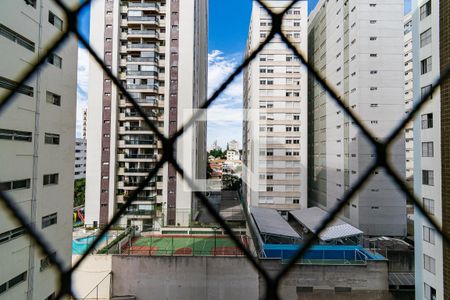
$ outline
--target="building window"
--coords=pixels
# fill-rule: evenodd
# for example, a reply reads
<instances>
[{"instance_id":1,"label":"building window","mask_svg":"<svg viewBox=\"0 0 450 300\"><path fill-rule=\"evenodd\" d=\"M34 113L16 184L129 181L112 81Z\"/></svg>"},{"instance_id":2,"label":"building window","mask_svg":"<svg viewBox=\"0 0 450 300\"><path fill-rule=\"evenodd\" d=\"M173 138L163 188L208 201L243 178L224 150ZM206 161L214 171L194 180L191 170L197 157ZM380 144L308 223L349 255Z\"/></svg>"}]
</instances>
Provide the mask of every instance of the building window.
<instances>
[{"instance_id":1,"label":"building window","mask_svg":"<svg viewBox=\"0 0 450 300\"><path fill-rule=\"evenodd\" d=\"M60 135L56 134L49 133L45 133L45 139L44 137L45 143L45 144L49 144L58 145L60 144Z\"/></svg>"},{"instance_id":2,"label":"building window","mask_svg":"<svg viewBox=\"0 0 450 300\"><path fill-rule=\"evenodd\" d=\"M422 142L422 157L433 157L434 155L434 147L433 142Z\"/></svg>"},{"instance_id":3,"label":"building window","mask_svg":"<svg viewBox=\"0 0 450 300\"><path fill-rule=\"evenodd\" d=\"M54 252L40 260L40 272L44 271L46 269L51 266L51 258L54 257L52 258L56 257L56 252Z\"/></svg>"},{"instance_id":4,"label":"building window","mask_svg":"<svg viewBox=\"0 0 450 300\"><path fill-rule=\"evenodd\" d=\"M427 30L420 34L420 46L421 48L431 43L432 38L431 33L431 28Z\"/></svg>"},{"instance_id":5,"label":"building window","mask_svg":"<svg viewBox=\"0 0 450 300\"><path fill-rule=\"evenodd\" d=\"M18 141L22 141L31 142L32 140L32 134L31 132L27 132L14 130L4 129L0 129L0 139L11 140Z\"/></svg>"},{"instance_id":6,"label":"building window","mask_svg":"<svg viewBox=\"0 0 450 300\"><path fill-rule=\"evenodd\" d=\"M431 56L421 61L421 73L422 75L427 73L431 71L432 69L432 58Z\"/></svg>"},{"instance_id":7,"label":"building window","mask_svg":"<svg viewBox=\"0 0 450 300\"><path fill-rule=\"evenodd\" d=\"M428 185L433 186L434 184L434 171L430 170L422 170L422 182L424 185Z\"/></svg>"},{"instance_id":8,"label":"building window","mask_svg":"<svg viewBox=\"0 0 450 300\"><path fill-rule=\"evenodd\" d=\"M432 85L428 85L421 88L421 97L423 98L425 95L430 94L430 96L428 96L432 98L432 94L431 93L432 89Z\"/></svg>"},{"instance_id":9,"label":"building window","mask_svg":"<svg viewBox=\"0 0 450 300\"><path fill-rule=\"evenodd\" d=\"M57 224L57 213L53 213L53 214L42 217L42 229L43 229L52 225Z\"/></svg>"},{"instance_id":10,"label":"building window","mask_svg":"<svg viewBox=\"0 0 450 300\"><path fill-rule=\"evenodd\" d=\"M25 230L24 227L20 227L12 230L7 231L0 234L0 244L5 243L12 240L17 238L25 234Z\"/></svg>"},{"instance_id":11,"label":"building window","mask_svg":"<svg viewBox=\"0 0 450 300\"><path fill-rule=\"evenodd\" d=\"M4 36L6 38L31 51L34 52L35 48L35 43L21 35L7 27L2 24L0 24L0 35Z\"/></svg>"},{"instance_id":12,"label":"building window","mask_svg":"<svg viewBox=\"0 0 450 300\"><path fill-rule=\"evenodd\" d=\"M424 209L429 215L434 216L434 200L432 199L427 198L423 198L423 205Z\"/></svg>"},{"instance_id":13,"label":"building window","mask_svg":"<svg viewBox=\"0 0 450 300\"><path fill-rule=\"evenodd\" d=\"M27 280L27 271L26 271L8 281L0 285L0 295L4 293L8 290L21 283Z\"/></svg>"},{"instance_id":14,"label":"building window","mask_svg":"<svg viewBox=\"0 0 450 300\"><path fill-rule=\"evenodd\" d=\"M32 6L34 8L36 8L36 0L24 0L26 4Z\"/></svg>"},{"instance_id":15,"label":"building window","mask_svg":"<svg viewBox=\"0 0 450 300\"><path fill-rule=\"evenodd\" d=\"M432 228L425 226L423 226L423 240L434 245L435 243L435 230Z\"/></svg>"},{"instance_id":16,"label":"building window","mask_svg":"<svg viewBox=\"0 0 450 300\"><path fill-rule=\"evenodd\" d=\"M436 300L437 298L436 294L436 290L432 287L426 283L424 283L424 298L427 300Z\"/></svg>"},{"instance_id":17,"label":"building window","mask_svg":"<svg viewBox=\"0 0 450 300\"><path fill-rule=\"evenodd\" d=\"M59 178L59 174L57 173L53 174L48 174L43 176L43 185L49 185L58 184Z\"/></svg>"},{"instance_id":18,"label":"building window","mask_svg":"<svg viewBox=\"0 0 450 300\"><path fill-rule=\"evenodd\" d=\"M22 180L17 180L5 182L0 182L0 189L4 191L20 189L26 189L30 188L31 180L29 179L20 179Z\"/></svg>"},{"instance_id":19,"label":"building window","mask_svg":"<svg viewBox=\"0 0 450 300\"><path fill-rule=\"evenodd\" d=\"M62 31L63 29L63 23L62 19L61 19L54 14L53 12L49 11L49 15L48 18L49 23L53 25L57 28Z\"/></svg>"},{"instance_id":20,"label":"building window","mask_svg":"<svg viewBox=\"0 0 450 300\"><path fill-rule=\"evenodd\" d=\"M429 114L425 114L421 115L421 121L422 129L434 128L433 127L433 114L431 113L427 113Z\"/></svg>"},{"instance_id":21,"label":"building window","mask_svg":"<svg viewBox=\"0 0 450 300\"><path fill-rule=\"evenodd\" d=\"M47 102L53 104L57 106L61 106L61 96L48 91L46 93L46 98Z\"/></svg>"},{"instance_id":22,"label":"building window","mask_svg":"<svg viewBox=\"0 0 450 300\"><path fill-rule=\"evenodd\" d=\"M51 55L50 53L48 57L47 58L47 62L59 68L62 68L62 58L59 56L53 53Z\"/></svg>"},{"instance_id":23,"label":"building window","mask_svg":"<svg viewBox=\"0 0 450 300\"><path fill-rule=\"evenodd\" d=\"M266 189L267 192L273 192L273 187L269 186L267 186Z\"/></svg>"},{"instance_id":24,"label":"building window","mask_svg":"<svg viewBox=\"0 0 450 300\"><path fill-rule=\"evenodd\" d=\"M0 88L11 90L15 89L20 84L17 82L4 77L0 76ZM27 85L23 84L18 87L17 92L28 96L33 97L34 93L34 88Z\"/></svg>"},{"instance_id":25,"label":"building window","mask_svg":"<svg viewBox=\"0 0 450 300\"><path fill-rule=\"evenodd\" d=\"M433 274L435 274L435 259L432 257L425 254L423 255L424 263L424 269L428 271Z\"/></svg>"},{"instance_id":26,"label":"building window","mask_svg":"<svg viewBox=\"0 0 450 300\"><path fill-rule=\"evenodd\" d=\"M422 20L431 14L432 9L431 6L431 0L430 0L420 7L420 20Z\"/></svg>"}]
</instances>

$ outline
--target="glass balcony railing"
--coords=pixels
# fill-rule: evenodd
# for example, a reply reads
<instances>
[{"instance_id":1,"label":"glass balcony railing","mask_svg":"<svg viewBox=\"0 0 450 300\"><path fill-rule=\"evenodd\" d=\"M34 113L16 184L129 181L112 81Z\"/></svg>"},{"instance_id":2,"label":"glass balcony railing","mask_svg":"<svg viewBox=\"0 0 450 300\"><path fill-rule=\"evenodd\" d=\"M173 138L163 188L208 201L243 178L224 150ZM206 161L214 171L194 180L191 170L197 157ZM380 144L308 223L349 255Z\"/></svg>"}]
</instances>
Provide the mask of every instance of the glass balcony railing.
<instances>
[{"instance_id":1,"label":"glass balcony railing","mask_svg":"<svg viewBox=\"0 0 450 300\"><path fill-rule=\"evenodd\" d=\"M132 2L128 2L128 7L131 8L150 8L159 9L159 5L156 3L148 3Z\"/></svg>"},{"instance_id":2,"label":"glass balcony railing","mask_svg":"<svg viewBox=\"0 0 450 300\"><path fill-rule=\"evenodd\" d=\"M156 24L159 24L159 19L155 17L149 16L128 16L127 20L130 22L152 22Z\"/></svg>"},{"instance_id":3,"label":"glass balcony railing","mask_svg":"<svg viewBox=\"0 0 450 300\"><path fill-rule=\"evenodd\" d=\"M155 44L144 44L140 43L136 44L130 43L126 45L128 46L127 47L131 49L140 49L138 48L145 49L152 49L156 51L159 51L159 46Z\"/></svg>"},{"instance_id":4,"label":"glass balcony railing","mask_svg":"<svg viewBox=\"0 0 450 300\"><path fill-rule=\"evenodd\" d=\"M127 84L127 89L132 89L130 90L137 89L141 89L157 91L158 89L158 85L151 85L133 84Z\"/></svg>"},{"instance_id":5,"label":"glass balcony railing","mask_svg":"<svg viewBox=\"0 0 450 300\"><path fill-rule=\"evenodd\" d=\"M129 29L128 31L128 35L140 35L153 36L159 38L159 33L155 30L137 30Z\"/></svg>"},{"instance_id":6,"label":"glass balcony railing","mask_svg":"<svg viewBox=\"0 0 450 300\"><path fill-rule=\"evenodd\" d=\"M134 159L156 159L157 157L157 155L153 154L125 154L125 158Z\"/></svg>"},{"instance_id":7,"label":"glass balcony railing","mask_svg":"<svg viewBox=\"0 0 450 300\"><path fill-rule=\"evenodd\" d=\"M158 63L159 59L156 57L127 57L127 62L153 62Z\"/></svg>"},{"instance_id":8,"label":"glass balcony railing","mask_svg":"<svg viewBox=\"0 0 450 300\"><path fill-rule=\"evenodd\" d=\"M126 168L124 169L126 173L147 173L153 170L153 168Z\"/></svg>"},{"instance_id":9,"label":"glass balcony railing","mask_svg":"<svg viewBox=\"0 0 450 300\"><path fill-rule=\"evenodd\" d=\"M126 74L129 76L151 76L156 77L158 76L158 72L154 71L134 71L130 70L129 72L127 69Z\"/></svg>"},{"instance_id":10,"label":"glass balcony railing","mask_svg":"<svg viewBox=\"0 0 450 300\"><path fill-rule=\"evenodd\" d=\"M156 141L154 140L126 140L124 141L126 145L155 145L156 143Z\"/></svg>"}]
</instances>

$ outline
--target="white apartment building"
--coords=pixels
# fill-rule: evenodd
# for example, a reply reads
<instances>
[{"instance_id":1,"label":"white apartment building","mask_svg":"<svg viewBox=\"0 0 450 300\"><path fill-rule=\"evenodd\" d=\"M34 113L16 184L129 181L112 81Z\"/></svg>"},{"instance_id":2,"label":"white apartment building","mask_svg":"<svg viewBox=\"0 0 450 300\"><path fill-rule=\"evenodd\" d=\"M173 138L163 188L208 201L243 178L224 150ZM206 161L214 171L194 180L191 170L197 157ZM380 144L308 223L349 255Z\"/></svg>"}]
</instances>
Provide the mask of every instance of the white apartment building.
<instances>
[{"instance_id":1,"label":"white apartment building","mask_svg":"<svg viewBox=\"0 0 450 300\"><path fill-rule=\"evenodd\" d=\"M244 98L245 118L243 126L243 163L246 167L243 173L244 195L249 205L273 208L283 211L307 207L307 73L305 69L280 38L276 36L249 65L245 72L244 79ZM307 56L307 1L299 1L285 15L282 27L283 31L296 47ZM267 12L254 0L247 43L247 56L261 44L271 31L272 21ZM291 1L264 1L272 10L281 12Z\"/></svg>"},{"instance_id":2,"label":"white apartment building","mask_svg":"<svg viewBox=\"0 0 450 300\"><path fill-rule=\"evenodd\" d=\"M404 53L405 75L405 94L404 98L405 102L405 110L406 114L410 113L410 112L413 107L413 59L412 24L412 13L410 13L405 16L404 21ZM405 165L406 169L406 181L411 189L413 188L414 155L413 130L413 122L409 122L405 129L405 157L406 161Z\"/></svg>"},{"instance_id":3,"label":"white apartment building","mask_svg":"<svg viewBox=\"0 0 450 300\"><path fill-rule=\"evenodd\" d=\"M0 185L28 218L31 225L41 232L50 245L52 250L68 267L71 263L71 254L75 131L77 67L77 41L69 38L63 46L50 56L39 71L19 89L13 100L1 110L0 125ZM60 34L67 25L64 14L54 2L49 0L31 0L25 1L5 0L1 2L0 19L0 98L17 85L17 80L28 67L41 57L53 38ZM49 263L49 259L32 243L22 227L13 218L3 205L0 209L0 299L53 299L59 288L57 283L58 275ZM65 3L76 4L80 1L72 0Z\"/></svg>"},{"instance_id":4,"label":"white apartment building","mask_svg":"<svg viewBox=\"0 0 450 300\"><path fill-rule=\"evenodd\" d=\"M426 210L447 233L450 221L449 190L450 179L448 162L450 157L449 150L450 135L449 128L449 120L450 102L449 95L450 87L447 79L433 94L432 98L420 112L414 123L414 173L418 175L414 176L414 192L421 200ZM429 0L414 0L413 5L413 52L414 88L415 102L419 101L419 97L431 89L434 81L450 63L450 40L448 36L448 22L450 14L450 5L449 1ZM450 250L444 246L441 238L418 210L414 214L416 299L428 299L439 300L450 299Z\"/></svg>"},{"instance_id":5,"label":"white apartment building","mask_svg":"<svg viewBox=\"0 0 450 300\"><path fill-rule=\"evenodd\" d=\"M80 179L86 178L86 156L87 152L86 148L87 146L87 142L86 140L81 138L77 138L75 141L75 170L74 174L75 180Z\"/></svg>"},{"instance_id":6,"label":"white apartment building","mask_svg":"<svg viewBox=\"0 0 450 300\"><path fill-rule=\"evenodd\" d=\"M239 151L233 150L227 150L226 155L226 159L229 161L236 161L240 160L240 156Z\"/></svg>"},{"instance_id":7,"label":"white apartment building","mask_svg":"<svg viewBox=\"0 0 450 300\"><path fill-rule=\"evenodd\" d=\"M237 140L233 140L227 143L227 150L233 150L238 151L240 150L239 146L239 142Z\"/></svg>"},{"instance_id":8,"label":"white apartment building","mask_svg":"<svg viewBox=\"0 0 450 300\"><path fill-rule=\"evenodd\" d=\"M385 138L405 115L404 92L404 47L403 0L343 0L331 1L321 0L309 17L309 61L335 89L347 106L351 109L379 140ZM336 205L375 159L374 150L353 122L310 75L309 86L309 188L309 205L329 210ZM406 236L406 198L383 170L376 170L369 181L345 208L341 217L370 236L384 235L393 236ZM390 149L391 162L404 179L405 172L405 142L403 136Z\"/></svg>"},{"instance_id":9,"label":"white apartment building","mask_svg":"<svg viewBox=\"0 0 450 300\"><path fill-rule=\"evenodd\" d=\"M119 78L152 122L168 137L173 135L187 120L192 114L192 110L200 106L200 102L206 100L207 76L207 0L189 0L155 1L143 0L121 1L94 1L91 5L91 44L102 57L107 65ZM88 110L89 114L87 135L88 147L86 201L86 223L103 225L107 223L162 157L162 144L140 116L137 111L93 60L91 60ZM174 167L166 164L141 192L121 220L121 224L138 226L141 230L168 225L188 225L197 208L192 191L176 172ZM186 130L176 144L176 158L188 177L206 179L206 126L203 121Z\"/></svg>"}]
</instances>

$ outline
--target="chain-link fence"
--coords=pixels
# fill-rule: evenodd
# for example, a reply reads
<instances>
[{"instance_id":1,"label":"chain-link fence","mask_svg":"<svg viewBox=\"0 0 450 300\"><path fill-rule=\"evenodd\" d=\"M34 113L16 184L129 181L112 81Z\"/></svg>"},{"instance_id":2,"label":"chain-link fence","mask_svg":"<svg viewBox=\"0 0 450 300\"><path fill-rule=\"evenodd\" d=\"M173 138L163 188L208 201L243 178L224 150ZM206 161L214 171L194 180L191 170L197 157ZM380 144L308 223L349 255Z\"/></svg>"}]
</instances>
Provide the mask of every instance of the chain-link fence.
<instances>
[{"instance_id":1,"label":"chain-link fence","mask_svg":"<svg viewBox=\"0 0 450 300\"><path fill-rule=\"evenodd\" d=\"M445 235L435 220L427 213L419 200L408 188L404 180L396 172L390 164L388 151L394 140L404 133L404 128L418 113L421 108L430 100L432 95L445 79L449 76L450 70L449 65L435 81L429 91L423 94L409 114L395 127L385 140L379 141L350 109L343 101L332 85L308 62L304 54L294 46L282 30L282 22L285 13L301 0L293 0L283 11L275 13L269 9L263 0L255 0L265 9L272 19L272 27L270 32L262 43L252 52L245 59L223 83L203 104L201 108L206 109L213 103L275 36L279 37L306 68L310 74L333 100L348 116L372 145L376 154L376 159L345 194L342 199L329 213L318 229L303 245L290 261L282 266L281 271L275 276L271 276L261 265L230 227L210 203L204 194L200 192L195 193L207 210L246 257L257 270L266 283L265 299L279 299L278 288L281 280L294 265L317 240L320 234L344 208L363 185L370 179L373 172L378 169L384 169L388 175L410 200L414 201L416 209L420 211L441 236L446 244L449 244L449 236ZM67 7L62 0L53 0L65 13L68 26L62 34L54 40L44 53L30 68L26 69L18 80L19 84L15 85L0 101L0 113L4 111L7 104L12 101L14 96L33 75L47 60L47 56L60 48L70 36L77 38L116 86L119 90L134 107L163 145L163 155L155 167L131 194L90 246L85 253L72 267L66 268L60 259L55 255L41 233L30 223L25 214L5 191L0 191L1 200L6 208L25 229L32 240L43 253L48 256L51 262L57 269L59 273L60 290L57 295L57 299L70 295L74 297L72 289L72 274L89 254L101 241L102 235L107 233L125 212L135 199L165 163L171 164L189 185L194 189L194 180L185 176L183 170L177 162L174 156L174 144L187 128L193 125L196 120L201 114L201 109L179 130L167 139L153 122L149 120L137 102L124 87L119 80L90 46L88 42L80 33L77 28L78 14L92 0L87 0L74 9Z\"/></svg>"}]
</instances>

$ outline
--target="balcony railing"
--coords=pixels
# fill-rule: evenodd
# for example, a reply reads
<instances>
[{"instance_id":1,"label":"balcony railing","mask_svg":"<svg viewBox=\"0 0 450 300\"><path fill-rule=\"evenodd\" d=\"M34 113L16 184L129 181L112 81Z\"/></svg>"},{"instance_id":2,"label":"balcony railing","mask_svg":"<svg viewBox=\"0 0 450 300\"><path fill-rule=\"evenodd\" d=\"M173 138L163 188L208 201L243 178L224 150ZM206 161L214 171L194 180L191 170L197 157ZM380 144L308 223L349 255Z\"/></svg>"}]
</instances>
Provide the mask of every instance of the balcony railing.
<instances>
[{"instance_id":1,"label":"balcony railing","mask_svg":"<svg viewBox=\"0 0 450 300\"><path fill-rule=\"evenodd\" d=\"M141 43L137 44L129 43L128 45L127 43L127 48L134 49L152 49L156 51L159 51L159 46L155 44L143 44Z\"/></svg>"},{"instance_id":2,"label":"balcony railing","mask_svg":"<svg viewBox=\"0 0 450 300\"><path fill-rule=\"evenodd\" d=\"M150 8L159 9L159 5L156 3L142 3L132 2L128 2L128 7L133 8Z\"/></svg>"},{"instance_id":3,"label":"balcony railing","mask_svg":"<svg viewBox=\"0 0 450 300\"><path fill-rule=\"evenodd\" d=\"M126 114L125 112L125 117L143 117L137 112L127 112ZM146 112L144 111L146 117L152 119L156 119L158 117L155 113L151 112Z\"/></svg>"},{"instance_id":4,"label":"balcony railing","mask_svg":"<svg viewBox=\"0 0 450 300\"><path fill-rule=\"evenodd\" d=\"M158 89L158 85L151 85L133 84L127 84L127 89L132 89L130 90L137 89L141 89L157 91Z\"/></svg>"},{"instance_id":5,"label":"balcony railing","mask_svg":"<svg viewBox=\"0 0 450 300\"><path fill-rule=\"evenodd\" d=\"M125 158L136 159L157 159L157 155L153 154L125 154Z\"/></svg>"},{"instance_id":6,"label":"balcony railing","mask_svg":"<svg viewBox=\"0 0 450 300\"><path fill-rule=\"evenodd\" d=\"M159 24L159 19L155 17L149 16L128 16L127 20L133 22L133 21L138 22L149 22L147 21L154 22L155 24Z\"/></svg>"},{"instance_id":7,"label":"balcony railing","mask_svg":"<svg viewBox=\"0 0 450 300\"><path fill-rule=\"evenodd\" d=\"M128 173L147 173L153 170L153 168L125 168L125 172Z\"/></svg>"},{"instance_id":8,"label":"balcony railing","mask_svg":"<svg viewBox=\"0 0 450 300\"><path fill-rule=\"evenodd\" d=\"M131 215L148 216L153 216L155 215L155 211L153 210L126 210L124 214L127 215Z\"/></svg>"},{"instance_id":9,"label":"balcony railing","mask_svg":"<svg viewBox=\"0 0 450 300\"><path fill-rule=\"evenodd\" d=\"M125 127L123 128L127 131L150 131L152 130L148 127L140 126L134 126L130 127Z\"/></svg>"},{"instance_id":10,"label":"balcony railing","mask_svg":"<svg viewBox=\"0 0 450 300\"><path fill-rule=\"evenodd\" d=\"M137 30L129 29L128 31L128 35L132 36L133 35L138 35L155 36L153 37L159 38L159 33L155 30Z\"/></svg>"},{"instance_id":11,"label":"balcony railing","mask_svg":"<svg viewBox=\"0 0 450 300\"><path fill-rule=\"evenodd\" d=\"M129 71L127 70L126 74L129 76L151 76L156 77L158 76L158 72L154 71Z\"/></svg>"},{"instance_id":12,"label":"balcony railing","mask_svg":"<svg viewBox=\"0 0 450 300\"><path fill-rule=\"evenodd\" d=\"M127 62L153 62L158 63L159 59L156 57L127 57Z\"/></svg>"},{"instance_id":13,"label":"balcony railing","mask_svg":"<svg viewBox=\"0 0 450 300\"><path fill-rule=\"evenodd\" d=\"M154 140L124 140L125 144L130 145L155 145L156 143L156 141Z\"/></svg>"}]
</instances>

